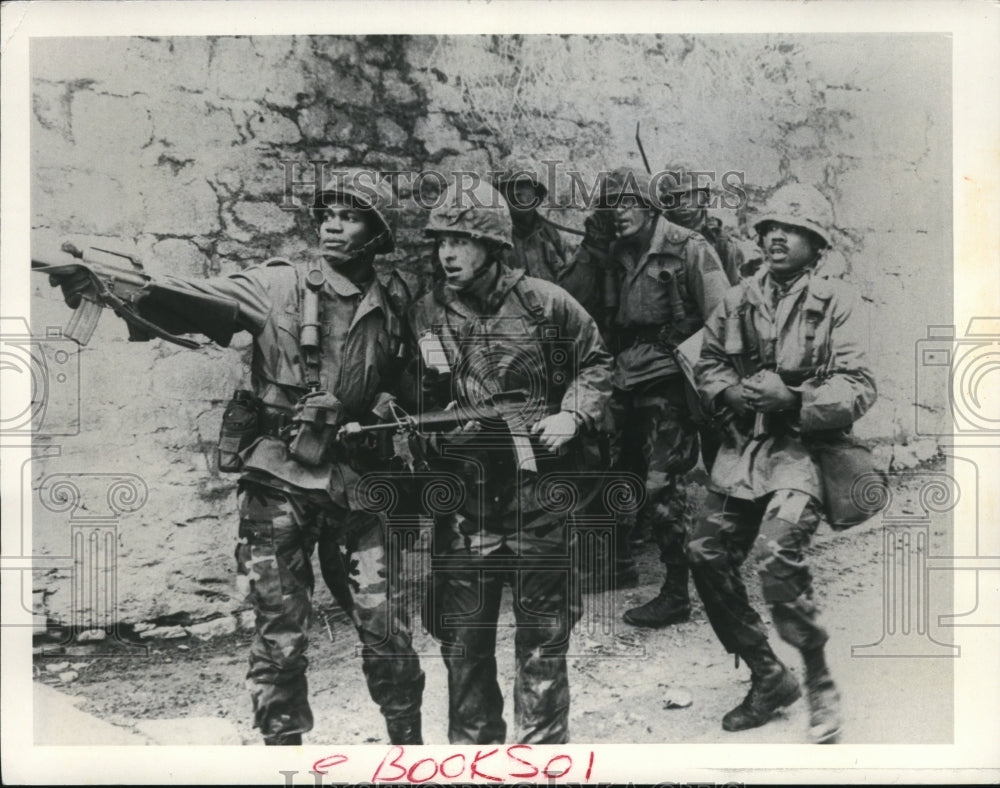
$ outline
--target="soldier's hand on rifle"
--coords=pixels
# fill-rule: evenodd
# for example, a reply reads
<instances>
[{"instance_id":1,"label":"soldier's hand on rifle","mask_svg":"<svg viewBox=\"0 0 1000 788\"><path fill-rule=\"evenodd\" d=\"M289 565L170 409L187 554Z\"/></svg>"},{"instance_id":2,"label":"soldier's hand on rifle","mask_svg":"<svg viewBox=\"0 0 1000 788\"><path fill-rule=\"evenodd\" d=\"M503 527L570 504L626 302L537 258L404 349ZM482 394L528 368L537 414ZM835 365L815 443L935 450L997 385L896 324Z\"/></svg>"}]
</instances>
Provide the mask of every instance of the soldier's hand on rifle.
<instances>
[{"instance_id":1,"label":"soldier's hand on rifle","mask_svg":"<svg viewBox=\"0 0 1000 788\"><path fill-rule=\"evenodd\" d=\"M743 387L748 404L757 412L766 413L797 409L800 405L801 401L800 395L786 386L777 373L771 370L761 370L753 376L743 381Z\"/></svg>"},{"instance_id":2,"label":"soldier's hand on rifle","mask_svg":"<svg viewBox=\"0 0 1000 788\"><path fill-rule=\"evenodd\" d=\"M72 309L76 309L83 298L93 301L98 301L96 286L90 273L82 268L75 268L72 272L64 274L49 274L49 281L51 286L61 288L65 302Z\"/></svg>"},{"instance_id":3,"label":"soldier's hand on rifle","mask_svg":"<svg viewBox=\"0 0 1000 788\"><path fill-rule=\"evenodd\" d=\"M542 445L551 452L555 453L576 436L579 429L577 418L572 412L563 411L546 417L537 422L532 429L532 433L538 435Z\"/></svg>"}]
</instances>

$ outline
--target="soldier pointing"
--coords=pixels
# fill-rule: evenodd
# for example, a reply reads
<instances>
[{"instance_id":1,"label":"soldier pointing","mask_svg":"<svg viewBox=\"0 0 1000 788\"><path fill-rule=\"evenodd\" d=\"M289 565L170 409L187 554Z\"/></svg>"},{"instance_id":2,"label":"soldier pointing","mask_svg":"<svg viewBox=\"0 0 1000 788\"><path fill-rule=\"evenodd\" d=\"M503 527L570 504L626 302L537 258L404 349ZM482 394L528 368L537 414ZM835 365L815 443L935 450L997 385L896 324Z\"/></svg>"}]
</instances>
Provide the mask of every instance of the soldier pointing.
<instances>
[{"instance_id":1,"label":"soldier pointing","mask_svg":"<svg viewBox=\"0 0 1000 788\"><path fill-rule=\"evenodd\" d=\"M396 244L386 216L391 194L374 172L349 171L330 174L313 206L319 234L318 255L306 264L276 258L227 277L202 280L163 277L177 288L214 295L236 304L232 326L206 325L196 312L179 321L166 296L137 302L137 313L173 333L211 333L216 336L245 330L254 338L249 389L239 392L226 411L220 448L220 469L238 472L239 543L236 552L238 574L247 581L256 617L247 680L253 702L254 722L268 745L297 745L313 726L306 679L306 657L314 581L310 556L318 549L321 572L335 599L350 615L362 644L362 663L369 691L385 718L391 743L421 743L420 703L424 682L404 611L390 603L397 583L390 568L400 566L387 555L385 521L360 506L355 490L362 473L382 467L380 458L360 447L348 449L332 441L338 425L349 420L365 423L376 420L406 361L399 301L375 276L374 258L392 251ZM58 279L71 306L93 285L87 276Z\"/></svg>"}]
</instances>

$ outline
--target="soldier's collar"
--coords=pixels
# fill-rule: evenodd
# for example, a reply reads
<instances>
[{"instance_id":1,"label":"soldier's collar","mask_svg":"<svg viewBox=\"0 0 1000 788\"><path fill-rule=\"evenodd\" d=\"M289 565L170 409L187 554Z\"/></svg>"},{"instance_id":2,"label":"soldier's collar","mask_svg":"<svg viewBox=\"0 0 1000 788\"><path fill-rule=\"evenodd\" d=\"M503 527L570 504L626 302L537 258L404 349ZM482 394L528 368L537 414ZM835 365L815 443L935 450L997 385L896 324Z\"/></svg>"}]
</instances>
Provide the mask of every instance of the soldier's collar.
<instances>
[{"instance_id":1,"label":"soldier's collar","mask_svg":"<svg viewBox=\"0 0 1000 788\"><path fill-rule=\"evenodd\" d=\"M497 312L510 292L525 275L524 271L512 269L501 263L497 281L492 293L487 298L488 309L491 314ZM440 300L451 308L467 317L478 316L475 310L462 298L460 294L442 285L438 290Z\"/></svg>"},{"instance_id":2,"label":"soldier's collar","mask_svg":"<svg viewBox=\"0 0 1000 788\"><path fill-rule=\"evenodd\" d=\"M342 297L350 297L360 295L364 292L362 289L347 277L340 273L331 266L327 265L325 271L325 284L336 294ZM375 278L377 282L377 275Z\"/></svg>"},{"instance_id":3,"label":"soldier's collar","mask_svg":"<svg viewBox=\"0 0 1000 788\"><path fill-rule=\"evenodd\" d=\"M671 222L661 214L656 219L650 241L650 253L663 252L665 247L679 247L686 243L696 231L691 230Z\"/></svg>"},{"instance_id":4,"label":"soldier's collar","mask_svg":"<svg viewBox=\"0 0 1000 788\"><path fill-rule=\"evenodd\" d=\"M649 241L645 249L631 251L634 257L640 260L659 254L674 252L686 242L692 232L688 230L670 222L661 213L655 217ZM629 245L619 238L614 243L613 253L627 249Z\"/></svg>"}]
</instances>

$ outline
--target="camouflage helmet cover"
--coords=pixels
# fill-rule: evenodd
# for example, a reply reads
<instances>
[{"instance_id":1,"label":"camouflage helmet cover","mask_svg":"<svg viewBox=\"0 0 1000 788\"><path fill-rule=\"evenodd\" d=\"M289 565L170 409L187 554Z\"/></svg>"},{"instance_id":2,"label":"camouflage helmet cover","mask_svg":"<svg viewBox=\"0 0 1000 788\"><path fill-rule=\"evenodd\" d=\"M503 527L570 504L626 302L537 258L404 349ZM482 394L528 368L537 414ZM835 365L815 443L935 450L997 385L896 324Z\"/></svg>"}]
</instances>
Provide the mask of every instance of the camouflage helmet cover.
<instances>
[{"instance_id":1,"label":"camouflage helmet cover","mask_svg":"<svg viewBox=\"0 0 1000 788\"><path fill-rule=\"evenodd\" d=\"M334 196L344 198L357 207L371 212L382 227L372 250L376 254L386 254L395 250L395 242L392 230L387 218L389 209L393 204L393 194L389 185L374 171L355 168L349 168L324 174L322 187L316 195L313 212L317 220L321 220L325 208Z\"/></svg>"},{"instance_id":2,"label":"camouflage helmet cover","mask_svg":"<svg viewBox=\"0 0 1000 788\"><path fill-rule=\"evenodd\" d=\"M546 185L539 179L539 169L535 163L523 157L510 156L504 163L502 171L496 177L494 182L498 190L502 191L509 184L527 180L534 187L540 198L544 198L548 192Z\"/></svg>"},{"instance_id":3,"label":"camouflage helmet cover","mask_svg":"<svg viewBox=\"0 0 1000 788\"><path fill-rule=\"evenodd\" d=\"M640 171L624 167L613 170L603 176L600 189L601 203L605 205L617 203L618 198L622 196L631 196L639 198L648 208L660 208L660 201L654 184L650 175Z\"/></svg>"},{"instance_id":4,"label":"camouflage helmet cover","mask_svg":"<svg viewBox=\"0 0 1000 788\"><path fill-rule=\"evenodd\" d=\"M432 236L442 233L462 234L475 239L493 242L507 248L513 248L513 226L507 203L496 189L485 181L479 181L473 188L463 188L460 184L452 183L444 194L440 205L432 209L424 234Z\"/></svg>"},{"instance_id":5,"label":"camouflage helmet cover","mask_svg":"<svg viewBox=\"0 0 1000 788\"><path fill-rule=\"evenodd\" d=\"M695 173L683 168L667 168L659 184L660 194L682 194L709 190L709 186L703 183L699 183Z\"/></svg>"},{"instance_id":6,"label":"camouflage helmet cover","mask_svg":"<svg viewBox=\"0 0 1000 788\"><path fill-rule=\"evenodd\" d=\"M832 207L827 199L816 188L796 183L792 183L778 189L765 206L760 217L754 223L754 230L760 235L767 223L778 223L803 228L818 236L827 247L832 246L830 230L834 224L834 217Z\"/></svg>"}]
</instances>

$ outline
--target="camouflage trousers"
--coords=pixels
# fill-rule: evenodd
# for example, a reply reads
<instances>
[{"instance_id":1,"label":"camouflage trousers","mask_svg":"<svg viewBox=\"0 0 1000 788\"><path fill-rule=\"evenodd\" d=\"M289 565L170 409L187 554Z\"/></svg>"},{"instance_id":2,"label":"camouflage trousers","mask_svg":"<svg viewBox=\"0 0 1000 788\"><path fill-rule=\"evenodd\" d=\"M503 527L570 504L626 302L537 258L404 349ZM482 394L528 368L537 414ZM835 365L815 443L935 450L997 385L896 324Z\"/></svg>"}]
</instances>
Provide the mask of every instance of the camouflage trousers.
<instances>
[{"instance_id":1,"label":"camouflage trousers","mask_svg":"<svg viewBox=\"0 0 1000 788\"><path fill-rule=\"evenodd\" d=\"M392 603L395 584L387 571L385 524L377 515L334 508L325 495L291 493L242 479L238 492L240 542L236 551L238 574L249 578L249 595L255 610L255 634L250 651L247 681L253 702L254 724L267 737L306 732L314 727L306 679L308 635L311 621L314 580L311 559L317 545L322 576L339 605L350 615L362 643L362 666L371 697L384 715L392 742L419 737L419 718L424 676L411 642L411 634L402 605Z\"/></svg>"},{"instance_id":2,"label":"camouflage trousers","mask_svg":"<svg viewBox=\"0 0 1000 788\"><path fill-rule=\"evenodd\" d=\"M475 744L504 743L507 728L503 718L504 699L497 678L496 643L502 593L505 584L512 590L515 625L515 655L514 716L518 743L556 744L568 742L569 688L566 658L571 630L582 614L579 587L566 541L562 550L514 553L506 544L484 556L471 551L451 550L432 559L433 576L425 617L428 630L439 640L448 675L449 703L449 742Z\"/></svg>"},{"instance_id":3,"label":"camouflage trousers","mask_svg":"<svg viewBox=\"0 0 1000 788\"><path fill-rule=\"evenodd\" d=\"M659 549L661 560L668 569L686 576L686 549L689 519L684 476L697 463L698 445L698 429L689 414L683 380L679 376L650 382L629 391L614 389L610 407L615 429L611 447L612 466L615 470L633 473L647 482L647 499L633 521L623 516L616 525L616 543L620 554L628 555L627 539L629 531L636 527L641 533L647 525Z\"/></svg>"},{"instance_id":4,"label":"camouflage trousers","mask_svg":"<svg viewBox=\"0 0 1000 788\"><path fill-rule=\"evenodd\" d=\"M767 639L767 629L750 603L739 571L762 531L766 542L757 566L764 598L781 638L802 651L822 647L828 635L818 622L811 577L804 552L821 519L818 501L807 494L792 490L780 490L763 499L747 501L710 493L688 546L691 569L697 589L715 633L728 652L740 654L761 644Z\"/></svg>"}]
</instances>

